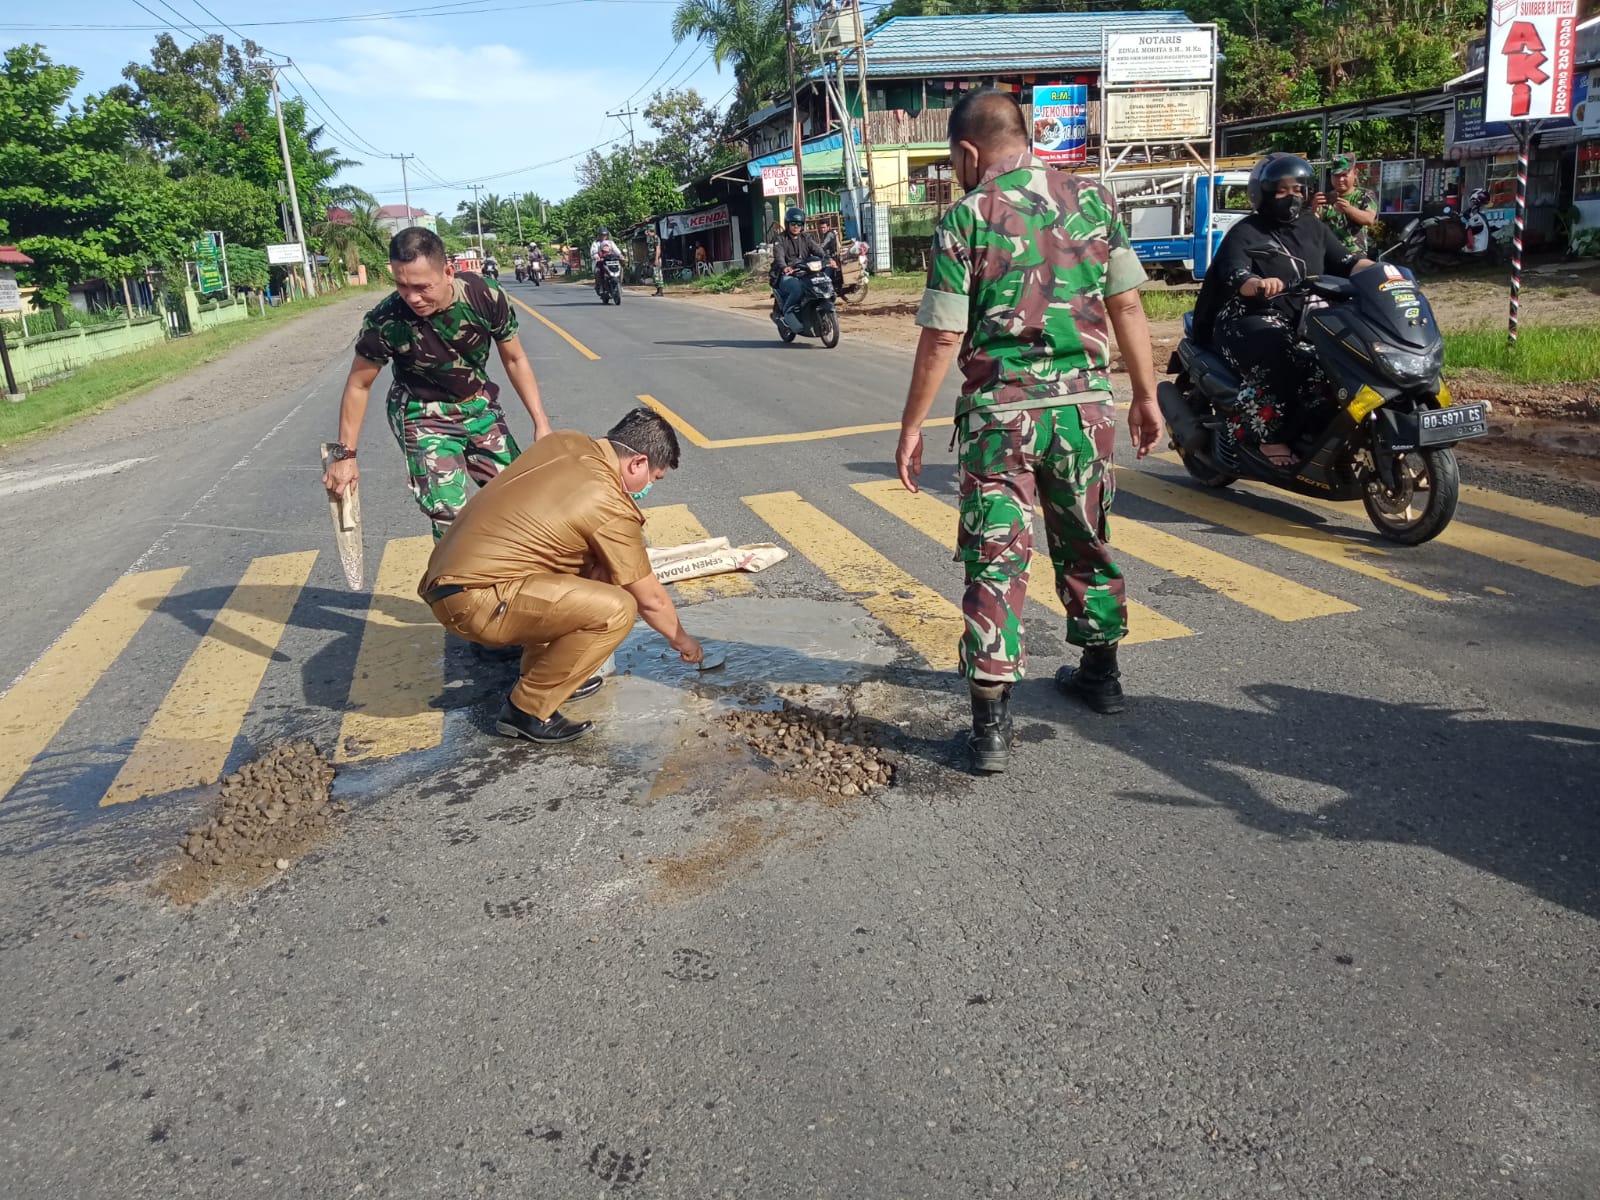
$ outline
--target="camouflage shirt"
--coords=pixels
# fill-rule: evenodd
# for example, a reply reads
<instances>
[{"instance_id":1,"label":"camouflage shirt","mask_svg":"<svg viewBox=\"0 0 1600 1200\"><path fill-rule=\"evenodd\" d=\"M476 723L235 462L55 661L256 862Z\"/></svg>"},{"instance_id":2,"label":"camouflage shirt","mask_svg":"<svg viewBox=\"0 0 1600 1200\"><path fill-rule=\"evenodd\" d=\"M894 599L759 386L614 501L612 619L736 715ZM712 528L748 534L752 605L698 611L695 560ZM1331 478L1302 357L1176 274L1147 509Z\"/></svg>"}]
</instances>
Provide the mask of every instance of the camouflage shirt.
<instances>
[{"instance_id":1,"label":"camouflage shirt","mask_svg":"<svg viewBox=\"0 0 1600 1200\"><path fill-rule=\"evenodd\" d=\"M1353 253L1365 255L1370 245L1370 227L1360 225L1333 205L1328 203L1318 213L1319 218L1330 227L1343 245ZM1370 190L1359 187L1341 197L1358 209L1376 212L1378 207L1376 197Z\"/></svg>"},{"instance_id":2,"label":"camouflage shirt","mask_svg":"<svg viewBox=\"0 0 1600 1200\"><path fill-rule=\"evenodd\" d=\"M660 255L661 245L661 240L653 225L647 228L645 235L647 258L647 264L655 264Z\"/></svg>"},{"instance_id":3,"label":"camouflage shirt","mask_svg":"<svg viewBox=\"0 0 1600 1200\"><path fill-rule=\"evenodd\" d=\"M449 308L425 318L418 315L394 292L367 313L355 345L356 355L379 364L393 362L394 383L420 402L458 402L479 394L488 382L487 364L491 343L505 342L516 335L518 327L515 314L498 283L472 273L458 273L454 279L454 301Z\"/></svg>"},{"instance_id":4,"label":"camouflage shirt","mask_svg":"<svg viewBox=\"0 0 1600 1200\"><path fill-rule=\"evenodd\" d=\"M1099 182L1053 170L1028 154L992 167L977 187L946 213L935 233L927 287L916 320L921 327L965 333L959 360L965 379L957 415L979 408L994 410L1047 407L1108 399L1111 340L1105 298L1137 288L1147 278L1115 213L1113 196Z\"/></svg>"}]
</instances>

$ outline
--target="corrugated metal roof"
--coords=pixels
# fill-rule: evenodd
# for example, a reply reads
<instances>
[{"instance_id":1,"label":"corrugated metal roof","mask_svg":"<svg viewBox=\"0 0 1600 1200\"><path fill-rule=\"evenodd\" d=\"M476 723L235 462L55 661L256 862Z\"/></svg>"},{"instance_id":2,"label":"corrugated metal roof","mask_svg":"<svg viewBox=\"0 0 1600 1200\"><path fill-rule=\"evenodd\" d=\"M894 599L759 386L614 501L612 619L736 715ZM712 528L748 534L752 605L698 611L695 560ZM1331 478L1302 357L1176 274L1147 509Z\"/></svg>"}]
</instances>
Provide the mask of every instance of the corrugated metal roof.
<instances>
[{"instance_id":1,"label":"corrugated metal roof","mask_svg":"<svg viewBox=\"0 0 1600 1200\"><path fill-rule=\"evenodd\" d=\"M986 74L1073 69L1098 70L1105 29L1192 26L1196 24L1180 11L1147 12L1007 13L963 16L895 17L870 34L867 41L868 77L919 76L954 73ZM845 74L854 75L854 60L845 64Z\"/></svg>"}]
</instances>

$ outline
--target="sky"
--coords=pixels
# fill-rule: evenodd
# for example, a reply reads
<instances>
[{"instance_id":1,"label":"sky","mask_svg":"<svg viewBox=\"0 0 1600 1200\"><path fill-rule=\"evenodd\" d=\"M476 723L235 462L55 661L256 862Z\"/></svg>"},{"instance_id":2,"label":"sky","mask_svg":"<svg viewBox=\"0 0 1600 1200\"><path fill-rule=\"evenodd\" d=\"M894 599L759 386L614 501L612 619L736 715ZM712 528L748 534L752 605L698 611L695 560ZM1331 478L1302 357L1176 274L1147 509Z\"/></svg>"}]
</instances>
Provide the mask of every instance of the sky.
<instances>
[{"instance_id":1,"label":"sky","mask_svg":"<svg viewBox=\"0 0 1600 1200\"><path fill-rule=\"evenodd\" d=\"M674 0L273 0L72 0L65 4L6 5L0 20L0 46L40 42L54 61L84 70L79 95L99 92L122 81L120 72L131 60L148 61L150 46L163 28L182 44L214 32L238 43L224 23L296 65L281 74L286 97L299 92L314 110L309 119L328 125L326 138L363 163L340 176L372 192L382 204L402 204L400 164L374 153L418 155L408 166L413 206L452 217L475 181L499 196L531 191L555 201L575 191L574 168L588 148L628 136L623 121L605 115L631 106L642 110L657 88L694 86L708 102L727 101L734 84L731 63L718 73L705 46L673 43L669 32ZM651 135L641 112L631 119L641 141Z\"/></svg>"}]
</instances>

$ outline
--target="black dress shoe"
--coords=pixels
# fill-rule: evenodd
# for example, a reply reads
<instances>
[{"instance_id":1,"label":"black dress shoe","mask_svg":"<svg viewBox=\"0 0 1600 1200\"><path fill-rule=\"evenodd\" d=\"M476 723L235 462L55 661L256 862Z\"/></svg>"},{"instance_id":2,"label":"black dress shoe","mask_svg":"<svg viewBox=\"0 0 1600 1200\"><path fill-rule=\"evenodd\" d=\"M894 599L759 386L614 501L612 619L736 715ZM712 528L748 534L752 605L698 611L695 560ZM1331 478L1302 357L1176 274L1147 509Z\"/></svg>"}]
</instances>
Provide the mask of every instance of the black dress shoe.
<instances>
[{"instance_id":1,"label":"black dress shoe","mask_svg":"<svg viewBox=\"0 0 1600 1200\"><path fill-rule=\"evenodd\" d=\"M604 677L597 675L590 678L577 688L568 699L575 700L582 700L595 694L603 687Z\"/></svg>"},{"instance_id":2,"label":"black dress shoe","mask_svg":"<svg viewBox=\"0 0 1600 1200\"><path fill-rule=\"evenodd\" d=\"M1064 666L1057 671L1055 681L1057 688L1065 695L1077 697L1098 713L1109 715L1123 712L1126 706L1120 679L1116 646L1086 648L1077 667Z\"/></svg>"},{"instance_id":3,"label":"black dress shoe","mask_svg":"<svg viewBox=\"0 0 1600 1200\"><path fill-rule=\"evenodd\" d=\"M593 721L573 722L557 712L544 721L523 712L507 701L498 715L495 726L496 732L503 736L526 739L540 744L555 744L573 741L593 729Z\"/></svg>"}]
</instances>

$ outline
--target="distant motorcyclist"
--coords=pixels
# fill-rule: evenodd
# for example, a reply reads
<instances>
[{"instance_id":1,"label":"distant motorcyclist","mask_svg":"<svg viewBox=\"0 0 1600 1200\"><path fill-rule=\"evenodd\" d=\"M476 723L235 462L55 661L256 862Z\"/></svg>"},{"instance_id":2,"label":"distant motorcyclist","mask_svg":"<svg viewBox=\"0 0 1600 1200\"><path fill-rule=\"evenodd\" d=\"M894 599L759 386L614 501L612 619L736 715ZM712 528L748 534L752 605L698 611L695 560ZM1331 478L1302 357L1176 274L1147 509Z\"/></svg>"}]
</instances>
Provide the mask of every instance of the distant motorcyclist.
<instances>
[{"instance_id":1,"label":"distant motorcyclist","mask_svg":"<svg viewBox=\"0 0 1600 1200\"><path fill-rule=\"evenodd\" d=\"M483 275L497 280L499 270L497 260L491 255L484 259L482 270Z\"/></svg>"},{"instance_id":2,"label":"distant motorcyclist","mask_svg":"<svg viewBox=\"0 0 1600 1200\"><path fill-rule=\"evenodd\" d=\"M602 292L601 283L601 268L604 261L613 259L619 261L622 257L621 248L611 239L608 228L602 227L598 232L596 240L592 243L590 252L595 274L595 289L598 295Z\"/></svg>"},{"instance_id":3,"label":"distant motorcyclist","mask_svg":"<svg viewBox=\"0 0 1600 1200\"><path fill-rule=\"evenodd\" d=\"M804 293L803 283L793 275L796 267L813 258L822 259L835 266L832 258L817 240L804 230L805 213L798 207L790 207L785 214L785 229L778 234L773 243L773 276L785 326L798 335L804 328L797 311Z\"/></svg>"}]
</instances>

